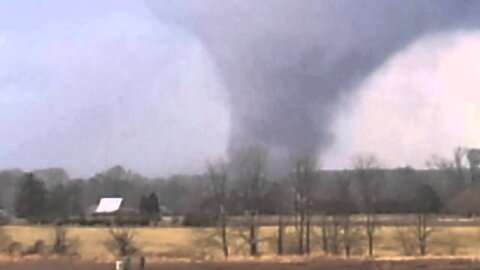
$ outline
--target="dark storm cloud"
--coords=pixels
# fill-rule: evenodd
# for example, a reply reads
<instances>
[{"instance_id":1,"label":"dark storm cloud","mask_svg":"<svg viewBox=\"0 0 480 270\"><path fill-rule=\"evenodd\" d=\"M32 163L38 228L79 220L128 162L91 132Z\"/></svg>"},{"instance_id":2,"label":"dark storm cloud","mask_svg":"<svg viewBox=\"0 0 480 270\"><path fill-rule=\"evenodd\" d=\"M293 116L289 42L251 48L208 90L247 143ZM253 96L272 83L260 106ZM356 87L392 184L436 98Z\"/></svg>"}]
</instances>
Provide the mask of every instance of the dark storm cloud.
<instances>
[{"instance_id":1,"label":"dark storm cloud","mask_svg":"<svg viewBox=\"0 0 480 270\"><path fill-rule=\"evenodd\" d=\"M259 144L268 147L274 159L287 160L308 154L322 152L334 140L329 127L341 108L342 97L349 96L375 70L395 53L427 34L475 28L479 25L480 1L451 1L305 0L301 1L273 0L113 0L97 1L25 0L0 2L0 167L19 167L29 169L48 167L64 167L73 174L84 175L118 164L152 175L204 170L204 160L223 156L228 140L230 154L245 146ZM229 103L223 101L222 91L229 93Z\"/></svg>"},{"instance_id":2,"label":"dark storm cloud","mask_svg":"<svg viewBox=\"0 0 480 270\"><path fill-rule=\"evenodd\" d=\"M378 66L394 53L424 35L437 32L474 28L480 25L480 1L405 1L367 0L363 1L315 0L298 1L278 0L247 1L243 0L193 0L161 1L147 0L147 5L162 20L179 25L200 38L213 56L230 94L231 118L230 151L252 144L266 145L272 151L290 158L321 151L332 141L332 135L328 132L333 116L339 111L339 100L343 95L347 95Z\"/></svg>"}]
</instances>

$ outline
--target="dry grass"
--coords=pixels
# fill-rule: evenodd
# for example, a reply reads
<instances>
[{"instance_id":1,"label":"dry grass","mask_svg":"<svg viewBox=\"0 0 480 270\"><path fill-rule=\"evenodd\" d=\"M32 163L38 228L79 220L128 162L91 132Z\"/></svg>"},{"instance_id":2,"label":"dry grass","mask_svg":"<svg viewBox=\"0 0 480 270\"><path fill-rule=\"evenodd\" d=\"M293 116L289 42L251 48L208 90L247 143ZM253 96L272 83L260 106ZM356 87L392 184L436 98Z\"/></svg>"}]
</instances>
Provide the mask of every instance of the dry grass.
<instances>
[{"instance_id":1,"label":"dry grass","mask_svg":"<svg viewBox=\"0 0 480 270\"><path fill-rule=\"evenodd\" d=\"M149 259L163 261L167 259L181 259L193 261L222 259L222 255L215 229L193 228L150 228L136 228L135 244ZM465 256L477 256L480 252L480 228L472 227L448 227L439 229L433 235L430 248L430 254L438 256L450 255ZM106 247L104 243L110 238L107 228L68 227L68 233L70 237L78 239L78 254L82 260L105 262L113 261L115 256ZM31 246L35 241L42 239L49 245L52 240L52 228L39 226L7 226L4 231L11 236L12 240L20 243L25 248ZM375 256L380 257L388 257L403 256L400 245L395 239L395 227L386 227L379 230L375 248ZM263 240L259 247L263 258L273 257L276 250L275 227L261 227L260 236ZM230 260L244 260L247 253L247 247L242 241L237 230L230 230L230 246L233 256ZM320 229L315 227L312 245L313 257L322 257ZM365 255L361 247L366 245L365 239L361 239L355 255L360 256ZM454 248L456 254L451 254Z\"/></svg>"},{"instance_id":2,"label":"dry grass","mask_svg":"<svg viewBox=\"0 0 480 270\"><path fill-rule=\"evenodd\" d=\"M312 270L317 269L346 270L418 270L422 269L437 270L447 270L480 269L480 262L475 260L465 259L431 259L397 260L369 260L351 259L347 260L343 259L327 259L288 263L266 262L244 262L176 263L149 264L147 269L152 270L247 270ZM90 263L61 260L39 260L35 261L13 262L0 263L0 269L19 270L58 270L62 269L83 270L98 270L113 269L111 264L99 263Z\"/></svg>"}]
</instances>

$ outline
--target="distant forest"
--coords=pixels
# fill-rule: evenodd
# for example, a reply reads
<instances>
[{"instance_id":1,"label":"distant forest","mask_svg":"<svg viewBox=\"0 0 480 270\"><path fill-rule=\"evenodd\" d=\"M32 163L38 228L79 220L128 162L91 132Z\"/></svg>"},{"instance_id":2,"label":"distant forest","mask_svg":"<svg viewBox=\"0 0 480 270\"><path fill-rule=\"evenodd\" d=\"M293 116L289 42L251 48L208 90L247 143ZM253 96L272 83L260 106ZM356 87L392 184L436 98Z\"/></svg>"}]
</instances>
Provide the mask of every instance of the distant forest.
<instances>
[{"instance_id":1,"label":"distant forest","mask_svg":"<svg viewBox=\"0 0 480 270\"><path fill-rule=\"evenodd\" d=\"M310 159L300 160L292 165L291 172L287 176L275 178L267 176L266 171L267 157L258 151L246 151L243 157L236 162L234 169L228 164L221 162L209 164L202 175L176 175L166 178L148 178L118 166L112 168L87 179L71 179L65 170L58 168L37 170L29 173L14 169L0 171L0 207L11 215L33 222L52 222L72 217L83 217L91 213L102 197L118 196L124 198L123 207L142 212L146 211L148 202L152 200L155 208L163 215L201 217L200 220L218 219L220 212L232 216L242 216L253 211L260 215L287 215L295 213L302 209L307 209L310 214L332 215L342 213L411 213L424 212L454 214L470 216L480 212L480 191L477 187L473 171L467 167L458 167L442 161L432 162L429 170L416 170L411 168L383 169L377 165L376 159L371 155L357 158L352 169L339 171L316 170L314 162Z\"/></svg>"}]
</instances>

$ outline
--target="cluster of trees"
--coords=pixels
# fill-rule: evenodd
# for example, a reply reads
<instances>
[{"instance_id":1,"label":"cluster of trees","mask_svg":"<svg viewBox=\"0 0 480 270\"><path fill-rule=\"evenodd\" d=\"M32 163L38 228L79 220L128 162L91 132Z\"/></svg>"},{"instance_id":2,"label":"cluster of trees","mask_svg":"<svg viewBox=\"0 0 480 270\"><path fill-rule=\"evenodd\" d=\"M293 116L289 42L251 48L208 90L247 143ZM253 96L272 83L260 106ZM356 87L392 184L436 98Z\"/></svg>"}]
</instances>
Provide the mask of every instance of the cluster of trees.
<instances>
[{"instance_id":1,"label":"cluster of trees","mask_svg":"<svg viewBox=\"0 0 480 270\"><path fill-rule=\"evenodd\" d=\"M238 234L249 247L249 255L258 256L258 243L263 241L259 233L259 226L266 223L258 220L266 216L277 216L277 251L279 255L292 252L302 255L311 253L312 241L314 228L321 228L323 251L327 254L343 254L350 256L355 243L360 236L366 238L368 254L373 255L377 229L380 224L378 214L383 213L410 214L416 217L406 224L415 228L413 234L421 255L425 255L432 225L431 214L453 212L445 205L462 191L462 180L450 173L456 171L449 167L437 167L434 172L446 177L446 182L441 183L435 177L432 183L423 178L432 171L417 171L407 168L392 172L381 169L376 158L371 155L359 156L354 159L353 164L354 169L334 172L317 171L315 160L310 157L299 159L292 165L291 174L281 179L269 179L266 166L268 164L266 152L256 147L240 153L237 162L230 167L224 162L209 164L207 176L210 184L201 204L197 204L197 210L205 215L211 214L211 219L219 228L222 249L225 256L229 256L228 225L238 232L238 227L246 228ZM404 193L400 189L388 194L390 188L385 180L387 174L397 174L404 177L401 185L407 186ZM286 226L294 226L295 234L287 237ZM447 187L442 195L435 187ZM362 214L360 220L352 218L354 214ZM451 181L451 186L443 185ZM238 216L243 216L239 223Z\"/></svg>"},{"instance_id":2,"label":"cluster of trees","mask_svg":"<svg viewBox=\"0 0 480 270\"><path fill-rule=\"evenodd\" d=\"M222 249L225 256L229 255L228 233L231 226L247 228L238 232L248 246L251 255L258 255L258 245L262 240L259 234L259 226L265 222L264 216L274 217L278 229L277 250L279 254L290 252L285 241L290 237L286 231L287 226L295 226L295 252L299 254L310 254L313 234L312 226L320 227L324 252L337 254L343 251L348 257L352 251L352 244L358 233L358 225L352 219L352 215L362 213L365 218L361 225L368 244L367 251L372 256L374 252L374 242L379 221L376 216L381 213L408 213L418 215L414 223L418 225L418 242L427 242L429 228L428 215L438 213L458 213L471 215L477 212L474 201L480 191L477 187L475 166L464 167L459 161L466 152L457 151L453 162L434 157L428 161L429 170L415 170L411 168L382 169L377 159L371 155L358 156L353 160L351 169L339 171L318 170L316 161L311 157L300 158L291 164L290 173L281 177L273 177L268 167L268 152L260 147L252 147L239 152L236 158L230 163L220 161L208 164L205 173L197 175L175 175L171 177L150 179L117 166L87 179L70 179L62 169L43 170L26 173L16 170L0 171L0 206L20 217L32 222L50 222L74 216L85 216L98 202L101 197L112 196L124 197L124 207L138 210L141 215L157 220L162 211L177 216L183 216L184 225L209 226L218 225Z\"/></svg>"},{"instance_id":3,"label":"cluster of trees","mask_svg":"<svg viewBox=\"0 0 480 270\"><path fill-rule=\"evenodd\" d=\"M142 219L155 221L159 219L160 215L159 201L156 193L152 192L148 195L138 195L141 191L133 189L133 195L139 199L134 199L135 203L131 203L132 199L125 186L127 184L135 187L135 183L130 180L115 180L111 179L111 175L118 171L123 172L122 168L118 167L110 170L106 176L97 176L87 181L81 180L69 180L61 182L55 181L55 183L49 185L49 181L35 173L24 173L18 174L12 207L8 210L18 218L22 218L31 223L63 223L72 220L78 221L92 213L99 201L103 197L124 197L123 194L130 199L127 209L136 211ZM97 190L94 195L88 193L98 186L100 182L107 187L111 191ZM124 190L124 192L119 192L119 190Z\"/></svg>"},{"instance_id":4,"label":"cluster of trees","mask_svg":"<svg viewBox=\"0 0 480 270\"><path fill-rule=\"evenodd\" d=\"M293 190L298 194L297 200L298 208L304 208L305 204L314 204L327 214L340 211L387 213L415 213L416 203L412 196L424 185L429 186L443 204L459 193L464 192L467 181L463 180L455 168L440 168L428 170L415 170L408 168L385 170L369 164L368 157L363 157L364 161L354 163L354 169L339 171L327 171L317 170L309 163L313 160L305 159L292 165L292 173L286 177L276 179L267 175L266 168L267 161L262 161L263 165L256 167L240 160L233 168L227 163L222 170L229 176L222 199L229 215L243 215L248 208L266 214L276 214L284 201L278 202L275 195L285 193L290 197ZM99 198L107 196L120 196L124 198L126 207L138 209L146 213L148 206L147 197L155 196L163 208L174 215L181 216L196 212L208 213L218 211L209 209L215 200L219 200L218 195L212 196L210 175L212 167L203 174L195 175L175 175L171 177L149 179L118 166L87 179L69 179L68 175L58 178L59 173L34 172L28 175L20 171L8 170L0 172L0 207L11 213L16 213L22 216L31 216L21 208L30 209L24 201L33 201L29 204L37 206L36 215L50 214L55 216L78 215L87 212L93 206L97 205ZM316 201L305 201L305 196L314 197ZM250 187L247 179L252 178L256 180ZM351 200L345 200L345 193L350 192ZM301 177L305 173L303 167L307 167L307 176ZM262 197L261 205L254 203ZM44 202L32 202L37 199ZM462 204L461 199L455 203ZM154 213L158 210L154 209L150 213ZM303 220L301 214L298 220ZM305 185L310 188L302 189ZM217 163L209 165L215 167ZM241 196L250 197L246 199Z\"/></svg>"},{"instance_id":5,"label":"cluster of trees","mask_svg":"<svg viewBox=\"0 0 480 270\"><path fill-rule=\"evenodd\" d=\"M308 157L300 159L293 164L290 174L283 179L269 180L266 168L266 152L258 148L250 148L241 153L237 163L227 171L227 165L223 162L208 166L208 176L210 180L210 194L206 196L200 211L205 214L210 212L220 229L222 249L226 257L229 253L227 230L227 224L238 226L234 221L226 221L232 216L244 215L242 227L248 228L242 237L249 246L250 256L258 255L258 243L262 240L258 234L259 218L266 215L277 216L278 225L277 242L278 254L285 254L285 226L290 225L295 227L295 235L292 242L296 245L294 252L301 255L310 253L314 227L321 227L323 249L326 254L332 253L337 255L344 251L345 256L350 256L354 244L359 237L365 237L369 256L373 255L377 229L380 224L378 214L384 213L411 214L404 217L408 228L414 228L409 233L417 247L419 255L426 255L428 251L428 243L432 234L435 214L475 214L475 204L471 202L470 210L465 212L466 207L455 202L471 198L472 194L479 195L476 180L476 167L470 162L469 167L458 166L459 162L450 162L434 156L426 163L431 169L420 171L409 168L391 170L381 169L378 160L372 155L357 156L352 163L353 169L334 172L317 171L315 159ZM386 176L396 175L400 175L399 186L385 180ZM362 214L362 221L352 219L353 214Z\"/></svg>"},{"instance_id":6,"label":"cluster of trees","mask_svg":"<svg viewBox=\"0 0 480 270\"><path fill-rule=\"evenodd\" d=\"M46 187L45 183L38 179L31 173L26 173L23 178L19 181L18 188L18 192L15 198L15 212L17 217L26 219L31 222L43 222L52 221L60 219L66 219L70 216L75 215L81 215L83 211L79 197L81 193L77 185L58 185L48 190Z\"/></svg>"}]
</instances>

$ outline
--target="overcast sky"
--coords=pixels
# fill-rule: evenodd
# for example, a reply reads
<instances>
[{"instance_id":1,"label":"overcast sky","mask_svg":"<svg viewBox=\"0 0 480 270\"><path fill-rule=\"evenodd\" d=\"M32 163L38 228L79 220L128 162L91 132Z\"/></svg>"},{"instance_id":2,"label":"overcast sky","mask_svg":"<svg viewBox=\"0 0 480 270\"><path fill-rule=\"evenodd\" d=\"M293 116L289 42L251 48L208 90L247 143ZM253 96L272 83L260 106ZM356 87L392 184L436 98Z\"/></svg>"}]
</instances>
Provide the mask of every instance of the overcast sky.
<instances>
[{"instance_id":1,"label":"overcast sky","mask_svg":"<svg viewBox=\"0 0 480 270\"><path fill-rule=\"evenodd\" d=\"M284 66L291 68L303 67L304 52L313 53L312 80L327 74L320 87L331 79L330 68L336 72L349 69L354 76L363 65L361 53L355 66L343 66L352 55L350 49L361 45L378 47L382 40L369 40L370 35L395 37L383 21L402 21L416 7L402 3L399 17L390 16L377 6L349 8L348 4L337 6L337 1L323 1L324 25L320 34L299 47L299 52L290 50L305 34L296 31L304 28L314 33L317 25L315 8L318 2L310 1L298 6L283 0L271 10L267 4L260 9L241 1L233 1L241 11L226 5L205 7L202 1L195 1L190 9L187 4L155 5L135 0L88 0L76 1L54 0L23 0L19 1L0 1L0 168L20 168L26 170L50 167L63 167L73 176L86 177L112 166L119 164L149 176L167 176L174 173L189 173L203 171L207 160L225 158L231 137L232 102L238 97L247 101L235 123L271 137L271 143L291 145L306 139L295 123L309 124L322 116L311 97L285 85L277 79ZM352 156L363 153L376 154L383 165L390 167L409 165L421 167L431 154L438 154L448 159L456 146L480 147L480 72L480 34L471 28L460 28L422 36L387 57L377 65L372 64L367 75L342 96L337 114L322 122L322 131L327 128L333 137L332 141L317 137L313 128L308 140L324 140L319 156L321 164L328 168L350 167ZM419 16L426 26L452 18L461 23L463 8L469 9L467 0L449 15L453 2L442 1L439 18L431 21ZM263 22L272 36L273 44L284 43L286 47L264 46L258 55L248 55L251 46L264 45L256 42L258 37L266 37L262 31L251 34ZM312 87L303 81L305 70L291 70L298 82L284 79L294 86ZM177 9L179 18L189 18L185 24L173 25L170 9ZM232 80L238 89L228 90L223 78L226 73L238 80ZM336 52L334 56L313 50L317 43ZM380 14L378 21L371 21L355 8L367 13L371 11ZM389 2L376 1L395 15L398 8ZM363 34L356 38L356 20L365 24ZM435 1L424 1L423 10L428 15ZM293 8L296 20L295 25L284 18ZM259 99L257 89L251 86L266 88L263 101ZM222 20L231 22L240 36L222 24ZM245 38L249 40L241 47L226 48ZM290 141L273 140L284 132ZM257 11L251 26L248 22L252 10ZM218 60L231 69L222 73ZM304 101L309 101L309 114L305 115ZM296 121L306 115L311 121ZM272 14L276 16L275 20L264 20ZM335 36L345 40L335 44ZM316 87L304 92L316 93ZM341 14L350 19L342 22ZM215 20L214 14L225 15ZM289 27L277 27L276 22ZM230 37L231 44L222 40ZM396 24L400 33L405 30ZM339 77L339 88L344 77ZM252 108L249 102L258 102ZM337 13L327 12L330 7Z\"/></svg>"},{"instance_id":2,"label":"overcast sky","mask_svg":"<svg viewBox=\"0 0 480 270\"><path fill-rule=\"evenodd\" d=\"M116 0L61 1L23 0L21 1L0 1L0 168L15 167L25 169L49 167L65 167L73 176L87 176L117 163L151 176L197 171L204 167L206 159L223 157L228 135L228 113L224 96L212 61L195 37L163 23L151 15L142 1Z\"/></svg>"}]
</instances>

